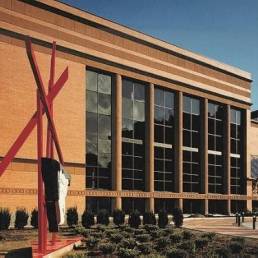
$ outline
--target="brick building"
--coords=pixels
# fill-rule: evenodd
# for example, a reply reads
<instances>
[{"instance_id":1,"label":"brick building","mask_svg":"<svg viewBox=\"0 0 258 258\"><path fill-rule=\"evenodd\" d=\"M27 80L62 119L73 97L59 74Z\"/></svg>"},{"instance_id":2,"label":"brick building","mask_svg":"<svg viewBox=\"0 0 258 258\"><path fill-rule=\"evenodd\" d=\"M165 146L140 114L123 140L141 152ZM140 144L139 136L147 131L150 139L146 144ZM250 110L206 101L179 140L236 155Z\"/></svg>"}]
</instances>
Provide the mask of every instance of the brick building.
<instances>
[{"instance_id":1,"label":"brick building","mask_svg":"<svg viewBox=\"0 0 258 258\"><path fill-rule=\"evenodd\" d=\"M31 37L45 85L48 84L51 50L51 44L54 39L57 43L57 78L67 65L69 69L69 80L54 102L54 117L66 163L66 169L72 174L72 181L66 206L77 206L80 213L86 208L95 211L102 208L122 208L127 212L133 209L157 211L163 207L170 211L175 205L183 208L184 212L217 213L230 213L242 209L252 209L252 205L257 205L258 194L254 192L251 174L251 157L258 155L258 129L257 122L251 120L251 77L250 73L178 47L118 24L56 1L44 0L35 1L1 0L0 5L0 49L1 53L0 100L0 157L4 156L8 149L33 113L36 106L35 82L26 53L25 40L27 34ZM36 129L33 133L0 179L0 207L8 207L12 210L20 206L24 206L31 211L37 202Z\"/></svg>"}]
</instances>

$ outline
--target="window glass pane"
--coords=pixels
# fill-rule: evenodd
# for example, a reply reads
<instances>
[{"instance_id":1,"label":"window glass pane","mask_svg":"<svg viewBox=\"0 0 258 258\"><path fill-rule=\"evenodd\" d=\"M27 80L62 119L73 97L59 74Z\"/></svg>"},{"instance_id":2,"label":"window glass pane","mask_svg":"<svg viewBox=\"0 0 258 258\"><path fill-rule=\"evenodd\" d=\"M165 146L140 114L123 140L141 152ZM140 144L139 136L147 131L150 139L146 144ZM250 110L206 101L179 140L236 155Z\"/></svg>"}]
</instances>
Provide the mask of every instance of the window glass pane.
<instances>
[{"instance_id":1,"label":"window glass pane","mask_svg":"<svg viewBox=\"0 0 258 258\"><path fill-rule=\"evenodd\" d=\"M107 94L109 94L110 96L111 92L111 76L102 74L98 74L98 92L99 92Z\"/></svg>"},{"instance_id":2,"label":"window glass pane","mask_svg":"<svg viewBox=\"0 0 258 258\"><path fill-rule=\"evenodd\" d=\"M165 107L173 108L174 106L174 94L171 92L165 91Z\"/></svg>"},{"instance_id":3,"label":"window glass pane","mask_svg":"<svg viewBox=\"0 0 258 258\"><path fill-rule=\"evenodd\" d=\"M122 142L122 151L123 155L132 155L133 153L133 145L132 143Z\"/></svg>"},{"instance_id":4,"label":"window glass pane","mask_svg":"<svg viewBox=\"0 0 258 258\"><path fill-rule=\"evenodd\" d=\"M111 155L109 154L99 154L98 157L98 164L100 167L107 168L111 168Z\"/></svg>"},{"instance_id":5,"label":"window glass pane","mask_svg":"<svg viewBox=\"0 0 258 258\"><path fill-rule=\"evenodd\" d=\"M215 115L215 105L211 103L208 103L208 115L209 117L213 117L214 119Z\"/></svg>"},{"instance_id":6,"label":"window glass pane","mask_svg":"<svg viewBox=\"0 0 258 258\"><path fill-rule=\"evenodd\" d=\"M123 108L122 108L123 110L123 118L133 119L133 102L131 100L124 98L123 99L123 104L122 102Z\"/></svg>"},{"instance_id":7,"label":"window glass pane","mask_svg":"<svg viewBox=\"0 0 258 258\"><path fill-rule=\"evenodd\" d=\"M236 110L232 109L231 110L231 123L237 124L236 123Z\"/></svg>"},{"instance_id":8,"label":"window glass pane","mask_svg":"<svg viewBox=\"0 0 258 258\"><path fill-rule=\"evenodd\" d=\"M155 89L155 104L160 106L164 106L164 91L160 89L156 88Z\"/></svg>"},{"instance_id":9,"label":"window glass pane","mask_svg":"<svg viewBox=\"0 0 258 258\"><path fill-rule=\"evenodd\" d=\"M133 120L127 119L123 119L122 122L122 136L128 138L132 138L133 136L134 125Z\"/></svg>"},{"instance_id":10,"label":"window glass pane","mask_svg":"<svg viewBox=\"0 0 258 258\"><path fill-rule=\"evenodd\" d=\"M87 85L87 88L88 90L97 91L97 73L92 71L87 71L86 77L87 83L86 81Z\"/></svg>"},{"instance_id":11,"label":"window glass pane","mask_svg":"<svg viewBox=\"0 0 258 258\"><path fill-rule=\"evenodd\" d=\"M111 117L109 116L103 115L99 115L98 119L99 129L98 127L99 131L99 137L103 139L111 139Z\"/></svg>"},{"instance_id":12,"label":"window glass pane","mask_svg":"<svg viewBox=\"0 0 258 258\"><path fill-rule=\"evenodd\" d=\"M155 106L155 111L154 115L155 123L162 124L164 123L164 108L162 107Z\"/></svg>"},{"instance_id":13,"label":"window glass pane","mask_svg":"<svg viewBox=\"0 0 258 258\"><path fill-rule=\"evenodd\" d=\"M86 97L86 110L89 112L93 112L97 113L97 109L98 107L97 102L98 104L97 99L97 94L96 92L88 91L87 90Z\"/></svg>"},{"instance_id":14,"label":"window glass pane","mask_svg":"<svg viewBox=\"0 0 258 258\"><path fill-rule=\"evenodd\" d=\"M98 96L98 113L103 114L110 115L111 113L111 96L106 94L99 93Z\"/></svg>"},{"instance_id":15,"label":"window glass pane","mask_svg":"<svg viewBox=\"0 0 258 258\"><path fill-rule=\"evenodd\" d=\"M156 142L164 143L164 128L163 126L155 125L154 135L155 141Z\"/></svg>"},{"instance_id":16,"label":"window glass pane","mask_svg":"<svg viewBox=\"0 0 258 258\"><path fill-rule=\"evenodd\" d=\"M192 97L192 113L198 115L200 114L200 101L197 99L193 99Z\"/></svg>"},{"instance_id":17,"label":"window glass pane","mask_svg":"<svg viewBox=\"0 0 258 258\"><path fill-rule=\"evenodd\" d=\"M122 83L122 96L125 98L131 99L132 101L133 97L133 83L131 81L127 80L124 79Z\"/></svg>"},{"instance_id":18,"label":"window glass pane","mask_svg":"<svg viewBox=\"0 0 258 258\"><path fill-rule=\"evenodd\" d=\"M136 139L140 139L144 140L145 134L145 129L144 122L135 121L134 124L134 138Z\"/></svg>"},{"instance_id":19,"label":"window glass pane","mask_svg":"<svg viewBox=\"0 0 258 258\"><path fill-rule=\"evenodd\" d=\"M134 83L134 98L137 100L144 100L145 98L145 86L141 84L137 83Z\"/></svg>"},{"instance_id":20,"label":"window glass pane","mask_svg":"<svg viewBox=\"0 0 258 258\"><path fill-rule=\"evenodd\" d=\"M87 112L86 115L86 127L87 133L96 134L98 129L97 116L97 114L89 112Z\"/></svg>"},{"instance_id":21,"label":"window glass pane","mask_svg":"<svg viewBox=\"0 0 258 258\"><path fill-rule=\"evenodd\" d=\"M165 112L165 124L169 126L173 126L173 121L174 117L173 110L171 109L167 109L166 107Z\"/></svg>"},{"instance_id":22,"label":"window glass pane","mask_svg":"<svg viewBox=\"0 0 258 258\"><path fill-rule=\"evenodd\" d=\"M187 113L190 113L191 111L191 98L187 96L184 96L183 99L183 107L184 105L183 111Z\"/></svg>"},{"instance_id":23,"label":"window glass pane","mask_svg":"<svg viewBox=\"0 0 258 258\"><path fill-rule=\"evenodd\" d=\"M134 120L139 121L145 121L145 103L143 102L135 101L134 104L133 112L134 114Z\"/></svg>"},{"instance_id":24,"label":"window glass pane","mask_svg":"<svg viewBox=\"0 0 258 258\"><path fill-rule=\"evenodd\" d=\"M98 143L98 152L101 153L111 153L111 141L107 140L100 140L99 138Z\"/></svg>"}]
</instances>

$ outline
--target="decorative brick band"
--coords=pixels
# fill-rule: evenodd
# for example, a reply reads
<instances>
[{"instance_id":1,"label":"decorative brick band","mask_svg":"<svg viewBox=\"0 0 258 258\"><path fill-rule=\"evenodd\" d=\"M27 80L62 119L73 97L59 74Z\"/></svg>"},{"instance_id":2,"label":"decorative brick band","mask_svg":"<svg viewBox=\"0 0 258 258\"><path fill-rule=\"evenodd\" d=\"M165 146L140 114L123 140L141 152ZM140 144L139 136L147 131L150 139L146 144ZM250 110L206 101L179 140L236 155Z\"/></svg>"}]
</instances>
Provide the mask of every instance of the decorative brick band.
<instances>
[{"instance_id":1,"label":"decorative brick band","mask_svg":"<svg viewBox=\"0 0 258 258\"><path fill-rule=\"evenodd\" d=\"M165 198L178 199L194 199L199 200L197 199L220 200L229 200L227 199L236 200L258 200L258 193L252 196L242 195L231 195L209 194L187 193L160 192L148 192L126 191L119 191L97 190L68 190L68 196L93 197L108 197L141 198L162 198L167 199ZM0 195L37 195L37 189L29 188L0 188Z\"/></svg>"}]
</instances>

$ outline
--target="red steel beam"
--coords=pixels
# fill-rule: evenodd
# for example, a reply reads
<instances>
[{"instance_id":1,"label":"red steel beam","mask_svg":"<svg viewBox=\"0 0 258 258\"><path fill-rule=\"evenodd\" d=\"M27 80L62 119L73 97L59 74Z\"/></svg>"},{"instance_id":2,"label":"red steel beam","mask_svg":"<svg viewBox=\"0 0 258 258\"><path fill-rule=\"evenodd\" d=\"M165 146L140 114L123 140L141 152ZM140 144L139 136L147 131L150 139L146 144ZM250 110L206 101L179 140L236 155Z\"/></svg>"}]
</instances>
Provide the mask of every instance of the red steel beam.
<instances>
[{"instance_id":1,"label":"red steel beam","mask_svg":"<svg viewBox=\"0 0 258 258\"><path fill-rule=\"evenodd\" d=\"M46 113L47 118L51 129L51 132L55 145L59 159L60 162L63 166L64 162L63 157L58 138L54 122L50 112L49 103L47 100L43 82L36 60L32 47L31 39L27 39L26 42L26 46L27 52L31 66L35 79L40 95L41 101Z\"/></svg>"},{"instance_id":2,"label":"red steel beam","mask_svg":"<svg viewBox=\"0 0 258 258\"><path fill-rule=\"evenodd\" d=\"M5 170L13 159L24 143L33 130L37 123L37 111L36 111L31 118L19 135L5 156L0 164L0 177L4 172ZM52 102L58 94L68 79L68 67L66 67L66 68L57 81L50 92L47 97L48 102ZM45 111L42 107L42 114L44 115Z\"/></svg>"}]
</instances>

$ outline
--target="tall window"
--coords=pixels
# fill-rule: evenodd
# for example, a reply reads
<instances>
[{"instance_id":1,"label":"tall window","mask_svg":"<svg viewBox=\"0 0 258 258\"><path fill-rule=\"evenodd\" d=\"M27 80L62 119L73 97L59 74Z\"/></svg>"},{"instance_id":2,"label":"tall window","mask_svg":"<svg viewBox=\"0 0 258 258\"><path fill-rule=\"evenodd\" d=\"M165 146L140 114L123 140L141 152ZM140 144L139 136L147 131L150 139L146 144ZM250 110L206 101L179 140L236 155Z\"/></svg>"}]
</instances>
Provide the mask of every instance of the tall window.
<instances>
[{"instance_id":1,"label":"tall window","mask_svg":"<svg viewBox=\"0 0 258 258\"><path fill-rule=\"evenodd\" d=\"M231 155L230 153L231 159L231 193L234 194L241 194L241 178L242 180L241 171L241 151L242 148L241 143L242 145L241 138L242 131L241 124L241 112L242 111L231 108L231 126L230 124L231 130Z\"/></svg>"},{"instance_id":2,"label":"tall window","mask_svg":"<svg viewBox=\"0 0 258 258\"><path fill-rule=\"evenodd\" d=\"M86 171L87 179L87 188L94 188L111 189L111 155L112 151L111 144L111 110L112 112L111 103L112 81L111 76L98 72L87 70L87 76L86 74L87 81L86 104L86 161L87 173Z\"/></svg>"},{"instance_id":3,"label":"tall window","mask_svg":"<svg viewBox=\"0 0 258 258\"><path fill-rule=\"evenodd\" d=\"M183 192L200 192L200 153L199 149L200 145L200 102L198 99L188 96L184 96L183 101Z\"/></svg>"},{"instance_id":4,"label":"tall window","mask_svg":"<svg viewBox=\"0 0 258 258\"><path fill-rule=\"evenodd\" d=\"M122 79L122 97L123 95L122 104L122 146L122 188L129 190L145 190L145 173L144 169L145 165L145 86L136 82L126 79Z\"/></svg>"},{"instance_id":5,"label":"tall window","mask_svg":"<svg viewBox=\"0 0 258 258\"><path fill-rule=\"evenodd\" d=\"M173 191L174 167L173 143L174 135L174 93L157 88L155 88L155 104L154 121L155 127L154 142L154 161L155 169L154 173L155 179L154 186L156 191Z\"/></svg>"},{"instance_id":6,"label":"tall window","mask_svg":"<svg viewBox=\"0 0 258 258\"><path fill-rule=\"evenodd\" d=\"M208 105L208 189L210 193L222 193L223 189L222 187L223 183L223 169L222 164L223 142L223 121L224 107L215 103L209 102Z\"/></svg>"}]
</instances>

